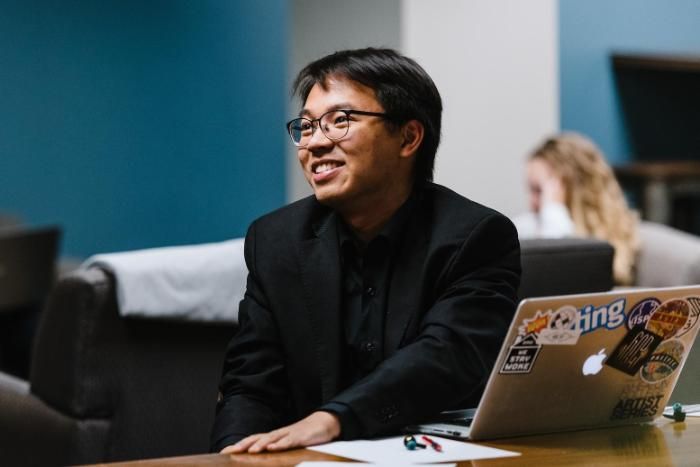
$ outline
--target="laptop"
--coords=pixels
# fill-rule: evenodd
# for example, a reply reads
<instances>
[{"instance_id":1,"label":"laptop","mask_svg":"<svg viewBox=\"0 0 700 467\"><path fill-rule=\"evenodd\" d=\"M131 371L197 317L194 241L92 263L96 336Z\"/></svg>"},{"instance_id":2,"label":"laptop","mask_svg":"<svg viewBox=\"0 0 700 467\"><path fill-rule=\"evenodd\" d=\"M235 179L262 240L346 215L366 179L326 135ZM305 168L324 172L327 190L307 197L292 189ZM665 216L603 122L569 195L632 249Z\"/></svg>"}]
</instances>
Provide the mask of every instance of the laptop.
<instances>
[{"instance_id":1,"label":"laptop","mask_svg":"<svg viewBox=\"0 0 700 467\"><path fill-rule=\"evenodd\" d=\"M0 228L0 313L21 307L39 304L47 295L56 273L56 260L61 230L57 227L52 227L34 228L18 227Z\"/></svg>"},{"instance_id":2,"label":"laptop","mask_svg":"<svg viewBox=\"0 0 700 467\"><path fill-rule=\"evenodd\" d=\"M444 412L430 422L406 427L407 432L418 432L462 439L480 440L649 422L662 414L700 328L700 286L649 289L634 289L601 293L523 299L517 310L478 407L474 409Z\"/></svg>"}]
</instances>

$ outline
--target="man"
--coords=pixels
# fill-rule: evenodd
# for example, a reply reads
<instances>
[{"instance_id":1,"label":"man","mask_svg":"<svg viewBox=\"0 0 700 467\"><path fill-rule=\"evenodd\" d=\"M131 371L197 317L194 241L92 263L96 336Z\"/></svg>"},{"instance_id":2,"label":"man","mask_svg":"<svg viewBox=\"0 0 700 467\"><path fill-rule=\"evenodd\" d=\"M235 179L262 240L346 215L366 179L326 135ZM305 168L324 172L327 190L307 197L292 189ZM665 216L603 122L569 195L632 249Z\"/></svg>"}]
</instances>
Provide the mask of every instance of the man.
<instances>
[{"instance_id":1,"label":"man","mask_svg":"<svg viewBox=\"0 0 700 467\"><path fill-rule=\"evenodd\" d=\"M438 91L427 73L417 63L391 50L373 48L338 52L309 64L296 79L294 88L304 104L300 117L289 122L288 129L313 195L254 221L246 236L245 255L249 272L246 295L240 306L240 328L227 349L212 440L213 449L227 453L273 451L388 433L446 409L472 407L477 404L514 311L520 271L519 246L514 226L502 215L430 182L440 134L442 104Z\"/></svg>"}]
</instances>

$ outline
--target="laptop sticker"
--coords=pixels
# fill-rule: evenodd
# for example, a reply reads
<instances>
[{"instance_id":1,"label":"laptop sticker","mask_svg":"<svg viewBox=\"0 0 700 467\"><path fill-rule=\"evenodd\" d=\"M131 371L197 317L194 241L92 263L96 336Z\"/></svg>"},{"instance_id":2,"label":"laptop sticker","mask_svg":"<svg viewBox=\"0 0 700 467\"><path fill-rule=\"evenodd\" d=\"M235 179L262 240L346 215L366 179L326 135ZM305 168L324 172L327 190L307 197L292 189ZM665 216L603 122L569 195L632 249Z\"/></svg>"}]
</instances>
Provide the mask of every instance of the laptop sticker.
<instances>
[{"instance_id":1,"label":"laptop sticker","mask_svg":"<svg viewBox=\"0 0 700 467\"><path fill-rule=\"evenodd\" d=\"M541 330L545 329L548 325L552 314L550 309L544 312L537 310L534 316L535 317L523 319L523 324L518 327L518 335L523 337L525 336L532 335L537 336ZM517 343L518 338L516 338Z\"/></svg>"},{"instance_id":2,"label":"laptop sticker","mask_svg":"<svg viewBox=\"0 0 700 467\"><path fill-rule=\"evenodd\" d=\"M689 303L683 299L675 298L662 303L654 310L646 324L646 329L660 336L665 340L675 336L684 326L688 320L690 309Z\"/></svg>"},{"instance_id":3,"label":"laptop sticker","mask_svg":"<svg viewBox=\"0 0 700 467\"><path fill-rule=\"evenodd\" d=\"M647 383L640 378L633 379L623 390L620 399L630 399L662 395L662 396L666 394L668 388L672 381L671 379L667 379L654 383Z\"/></svg>"},{"instance_id":4,"label":"laptop sticker","mask_svg":"<svg viewBox=\"0 0 700 467\"><path fill-rule=\"evenodd\" d=\"M633 306L629 312L627 322L628 329L631 330L636 326L645 326L654 310L662 303L656 298L650 297L642 300Z\"/></svg>"},{"instance_id":5,"label":"laptop sticker","mask_svg":"<svg viewBox=\"0 0 700 467\"><path fill-rule=\"evenodd\" d=\"M572 305L564 305L555 311L549 310L537 310L533 317L524 319L518 329L518 338L522 339L526 335L533 335L538 345L575 345L581 335L604 327L609 330L615 329L626 322L625 307L626 302L625 298L619 298L609 303L598 307L587 305L579 309Z\"/></svg>"},{"instance_id":6,"label":"laptop sticker","mask_svg":"<svg viewBox=\"0 0 700 467\"><path fill-rule=\"evenodd\" d=\"M621 399L614 408L611 416L611 420L620 420L632 418L647 417L652 416L658 411L663 395L652 396L626 399Z\"/></svg>"},{"instance_id":7,"label":"laptop sticker","mask_svg":"<svg viewBox=\"0 0 700 467\"><path fill-rule=\"evenodd\" d=\"M642 367L641 372L641 376L643 380L652 383L664 380L673 373L680 365L685 350L683 344L680 340L671 340L661 343L656 350Z\"/></svg>"},{"instance_id":8,"label":"laptop sticker","mask_svg":"<svg viewBox=\"0 0 700 467\"><path fill-rule=\"evenodd\" d=\"M540 330L537 339L537 343L543 345L575 345L578 341L581 332L579 328L578 311L574 306L566 305L553 312L546 327Z\"/></svg>"},{"instance_id":9,"label":"laptop sticker","mask_svg":"<svg viewBox=\"0 0 700 467\"><path fill-rule=\"evenodd\" d=\"M529 334L523 338L517 337L515 342L510 348L503 364L499 372L501 374L525 374L530 373L541 348L541 345L538 345L534 334Z\"/></svg>"},{"instance_id":10,"label":"laptop sticker","mask_svg":"<svg viewBox=\"0 0 700 467\"><path fill-rule=\"evenodd\" d=\"M677 332L676 337L681 337L691 330L695 325L698 321L699 316L700 312L700 297L691 297L693 296L685 298L689 305L689 313L688 318L686 322L681 329Z\"/></svg>"},{"instance_id":11,"label":"laptop sticker","mask_svg":"<svg viewBox=\"0 0 700 467\"><path fill-rule=\"evenodd\" d=\"M605 364L613 368L615 368L629 375L634 376L648 359L663 340L659 335L653 333L638 325L632 331L628 332L606 361Z\"/></svg>"},{"instance_id":12,"label":"laptop sticker","mask_svg":"<svg viewBox=\"0 0 700 467\"><path fill-rule=\"evenodd\" d=\"M626 298L619 298L608 304L596 308L592 305L587 305L581 308L579 312L579 324L582 334L594 331L600 328L604 327L610 330L614 329L625 323L626 317L624 312L626 302Z\"/></svg>"}]
</instances>

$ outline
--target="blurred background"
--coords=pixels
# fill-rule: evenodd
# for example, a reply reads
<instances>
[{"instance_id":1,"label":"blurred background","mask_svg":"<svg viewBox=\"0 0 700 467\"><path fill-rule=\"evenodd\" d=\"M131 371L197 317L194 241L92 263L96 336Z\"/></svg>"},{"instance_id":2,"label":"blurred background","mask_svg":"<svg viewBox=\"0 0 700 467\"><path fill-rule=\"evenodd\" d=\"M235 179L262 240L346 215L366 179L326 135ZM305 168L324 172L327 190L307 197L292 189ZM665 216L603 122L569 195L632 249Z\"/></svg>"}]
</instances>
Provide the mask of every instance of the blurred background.
<instances>
[{"instance_id":1,"label":"blurred background","mask_svg":"<svg viewBox=\"0 0 700 467\"><path fill-rule=\"evenodd\" d=\"M692 0L528 0L264 0L65 0L0 0L0 214L28 225L58 224L63 231L61 256L79 259L100 252L215 241L244 235L248 224L258 216L310 193L302 178L283 126L300 106L289 96L289 86L296 72L309 61L339 49L372 46L391 46L416 59L431 74L442 94L445 107L442 144L437 157L436 181L511 215L527 208L523 167L526 154L547 135L560 130L578 130L597 142L615 167L658 160L692 161L700 156L699 108L700 2ZM645 201L629 192L634 204Z\"/></svg>"}]
</instances>

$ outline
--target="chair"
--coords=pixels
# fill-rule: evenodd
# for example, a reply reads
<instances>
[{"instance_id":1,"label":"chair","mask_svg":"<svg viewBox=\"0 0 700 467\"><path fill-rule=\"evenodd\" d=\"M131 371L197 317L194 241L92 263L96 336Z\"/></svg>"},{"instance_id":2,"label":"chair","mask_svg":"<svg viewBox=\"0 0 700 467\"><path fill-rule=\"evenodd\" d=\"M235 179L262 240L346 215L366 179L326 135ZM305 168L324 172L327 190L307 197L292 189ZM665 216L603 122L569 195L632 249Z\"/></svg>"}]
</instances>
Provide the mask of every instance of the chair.
<instances>
[{"instance_id":1,"label":"chair","mask_svg":"<svg viewBox=\"0 0 700 467\"><path fill-rule=\"evenodd\" d=\"M639 254L637 260L637 277L635 285L643 287L657 287L700 284L700 237L654 222L642 221L639 227L639 232L641 243Z\"/></svg>"},{"instance_id":2,"label":"chair","mask_svg":"<svg viewBox=\"0 0 700 467\"><path fill-rule=\"evenodd\" d=\"M522 274L519 295L520 299L534 297L605 291L613 288L612 265L614 251L611 245L606 242L592 239L568 238L558 239L535 239L521 240L521 256Z\"/></svg>"},{"instance_id":3,"label":"chair","mask_svg":"<svg viewBox=\"0 0 700 467\"><path fill-rule=\"evenodd\" d=\"M235 332L235 326L123 317L119 315L113 277L99 268L77 271L60 280L50 296L38 333L30 380L25 381L0 374L0 458L5 465L62 465L172 456L207 452L225 346ZM568 293L612 286L611 250L603 243L580 239L547 247L546 242L523 243L523 293L529 295L548 294L552 290Z\"/></svg>"},{"instance_id":4,"label":"chair","mask_svg":"<svg viewBox=\"0 0 700 467\"><path fill-rule=\"evenodd\" d=\"M118 312L112 277L100 269L81 270L60 280L51 295L38 329L30 381L6 378L0 381L0 457L5 465L59 465L166 456L207 452L221 367L226 344L234 333L234 326L122 318Z\"/></svg>"},{"instance_id":5,"label":"chair","mask_svg":"<svg viewBox=\"0 0 700 467\"><path fill-rule=\"evenodd\" d=\"M31 347L34 331L41 310L55 278L57 256L61 234L60 228L55 226L36 228L15 225L0 227L0 370L25 378L29 371Z\"/></svg>"}]
</instances>

